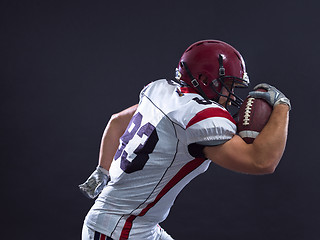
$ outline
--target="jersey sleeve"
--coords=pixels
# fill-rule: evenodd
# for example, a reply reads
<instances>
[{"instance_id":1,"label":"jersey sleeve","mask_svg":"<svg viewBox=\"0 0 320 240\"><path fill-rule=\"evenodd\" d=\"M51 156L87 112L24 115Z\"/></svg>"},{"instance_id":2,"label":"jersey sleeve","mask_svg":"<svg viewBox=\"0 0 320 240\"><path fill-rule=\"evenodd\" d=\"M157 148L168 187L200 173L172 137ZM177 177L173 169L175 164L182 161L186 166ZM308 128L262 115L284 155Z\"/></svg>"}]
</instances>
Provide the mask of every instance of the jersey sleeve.
<instances>
[{"instance_id":1,"label":"jersey sleeve","mask_svg":"<svg viewBox=\"0 0 320 240\"><path fill-rule=\"evenodd\" d=\"M226 110L219 108L208 108L196 114L188 123L186 127L186 137L188 149L189 154L194 157L205 158L203 151L205 146L216 146L224 143L232 138L236 132L236 126L235 122L231 116Z\"/></svg>"},{"instance_id":2,"label":"jersey sleeve","mask_svg":"<svg viewBox=\"0 0 320 240\"><path fill-rule=\"evenodd\" d=\"M203 145L218 145L223 143L231 139L235 135L236 131L236 123L228 112L224 109L217 107L211 107L200 111L191 118L188 122L186 126L186 141L187 145L191 144L196 143Z\"/></svg>"}]
</instances>

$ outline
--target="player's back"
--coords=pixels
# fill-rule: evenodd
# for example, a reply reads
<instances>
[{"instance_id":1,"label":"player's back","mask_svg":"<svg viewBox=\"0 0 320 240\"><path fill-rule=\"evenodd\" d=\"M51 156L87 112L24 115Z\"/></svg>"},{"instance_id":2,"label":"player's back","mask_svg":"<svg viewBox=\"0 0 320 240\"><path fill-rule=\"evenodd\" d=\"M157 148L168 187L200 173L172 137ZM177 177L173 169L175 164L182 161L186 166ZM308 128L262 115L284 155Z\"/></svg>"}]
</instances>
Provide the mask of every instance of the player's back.
<instances>
[{"instance_id":1,"label":"player's back","mask_svg":"<svg viewBox=\"0 0 320 240\"><path fill-rule=\"evenodd\" d=\"M203 158L195 158L189 154L188 145L193 142L202 141L216 134L211 119L201 116L198 121L197 113L210 108L225 111L215 104L207 103L203 105L197 93L185 94L181 93L180 88L177 84L166 80L159 80L150 84L141 92L139 105L126 130L120 140L120 144L109 171L111 180L101 193L88 215L87 222L97 228L96 220L107 223L108 232L113 231L121 222L124 226L126 221L144 221L158 223L165 219L177 195L189 181L207 169L210 161ZM219 119L215 122L219 125ZM230 125L230 129L235 127Z\"/></svg>"},{"instance_id":2,"label":"player's back","mask_svg":"<svg viewBox=\"0 0 320 240\"><path fill-rule=\"evenodd\" d=\"M194 159L188 153L186 148L183 149L184 144L180 144L184 137L178 136L180 131L184 129L181 118L188 118L182 113L188 108L189 100L181 97L177 91L177 84L164 80L159 80L150 84L141 93L139 107L131 120L125 133L121 138L120 145L110 169L110 174L111 180L99 199L107 199L108 202L113 202L113 208L116 203L118 209L124 214L132 214L139 215L148 204L154 202L161 191L168 183L187 162ZM157 210L157 214L146 214L146 219L154 221L163 220L166 215L176 196L176 191L172 192L175 193L160 197L168 199L162 203L169 206L163 206ZM153 209L149 209L147 213L152 212Z\"/></svg>"}]
</instances>

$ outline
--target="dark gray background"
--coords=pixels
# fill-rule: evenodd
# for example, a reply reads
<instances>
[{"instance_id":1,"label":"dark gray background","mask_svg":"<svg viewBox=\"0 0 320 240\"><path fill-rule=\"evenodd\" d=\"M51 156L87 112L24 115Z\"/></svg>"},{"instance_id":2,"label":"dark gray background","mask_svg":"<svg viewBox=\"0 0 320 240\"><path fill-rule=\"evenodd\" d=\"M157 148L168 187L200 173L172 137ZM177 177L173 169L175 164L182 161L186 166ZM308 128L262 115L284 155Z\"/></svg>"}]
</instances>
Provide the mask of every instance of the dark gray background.
<instances>
[{"instance_id":1,"label":"dark gray background","mask_svg":"<svg viewBox=\"0 0 320 240\"><path fill-rule=\"evenodd\" d=\"M195 41L206 39L219 39L230 43L240 51L245 59L252 86L261 82L267 82L278 87L292 100L292 107L287 148L280 164L274 174L263 176L252 176L235 173L212 165L208 171L191 182L179 196L168 218L162 225L175 239L318 239L319 235L319 145L317 139L319 135L318 121L319 57L319 1L233 1L229 0L167 1L34 1L2 0L0 4L0 19L1 62L0 66L1 116L1 172L2 194L1 239L61 239L79 239L83 220L93 202L83 197L77 188L93 171L97 163L100 139L105 125L112 114L138 102L138 94L142 87L150 81L162 78L173 78L176 65L185 48Z\"/></svg>"}]
</instances>

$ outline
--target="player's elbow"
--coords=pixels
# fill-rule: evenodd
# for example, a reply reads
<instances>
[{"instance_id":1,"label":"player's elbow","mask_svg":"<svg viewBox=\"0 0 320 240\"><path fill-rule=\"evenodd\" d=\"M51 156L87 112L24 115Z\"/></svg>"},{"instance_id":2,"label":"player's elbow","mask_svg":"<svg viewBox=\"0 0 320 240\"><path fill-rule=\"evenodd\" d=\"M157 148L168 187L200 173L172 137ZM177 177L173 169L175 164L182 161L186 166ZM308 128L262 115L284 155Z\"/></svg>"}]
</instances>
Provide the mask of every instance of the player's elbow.
<instances>
[{"instance_id":1,"label":"player's elbow","mask_svg":"<svg viewBox=\"0 0 320 240\"><path fill-rule=\"evenodd\" d=\"M272 165L260 165L256 166L256 174L261 175L271 174L275 172L276 166Z\"/></svg>"},{"instance_id":2,"label":"player's elbow","mask_svg":"<svg viewBox=\"0 0 320 240\"><path fill-rule=\"evenodd\" d=\"M273 149L272 151L268 150L265 150L269 148L261 148L261 145L256 145L252 144L254 151L251 152L251 157L253 164L256 168L260 175L261 174L270 174L274 173L278 165L278 164L282 157L283 151L282 149Z\"/></svg>"},{"instance_id":3,"label":"player's elbow","mask_svg":"<svg viewBox=\"0 0 320 240\"><path fill-rule=\"evenodd\" d=\"M256 174L262 174L260 175L266 174L270 174L274 173L276 169L278 164L278 160L276 159L269 159L271 158L263 160L261 158L259 161L255 161L254 166L255 164Z\"/></svg>"}]
</instances>

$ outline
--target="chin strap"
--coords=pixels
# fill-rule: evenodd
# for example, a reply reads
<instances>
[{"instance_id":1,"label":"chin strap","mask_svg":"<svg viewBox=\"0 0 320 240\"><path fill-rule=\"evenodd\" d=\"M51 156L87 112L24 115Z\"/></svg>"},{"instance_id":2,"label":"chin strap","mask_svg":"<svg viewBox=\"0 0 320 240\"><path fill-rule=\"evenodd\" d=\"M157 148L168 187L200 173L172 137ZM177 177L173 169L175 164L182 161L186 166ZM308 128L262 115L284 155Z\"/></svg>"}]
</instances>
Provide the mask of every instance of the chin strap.
<instances>
[{"instance_id":1,"label":"chin strap","mask_svg":"<svg viewBox=\"0 0 320 240\"><path fill-rule=\"evenodd\" d=\"M194 88L196 88L199 93L207 100L209 100L205 93L204 92L201 88L197 79L193 77L192 73L191 72L186 63L182 61L181 63L186 70L186 71L188 75L191 80L191 83Z\"/></svg>"}]
</instances>

